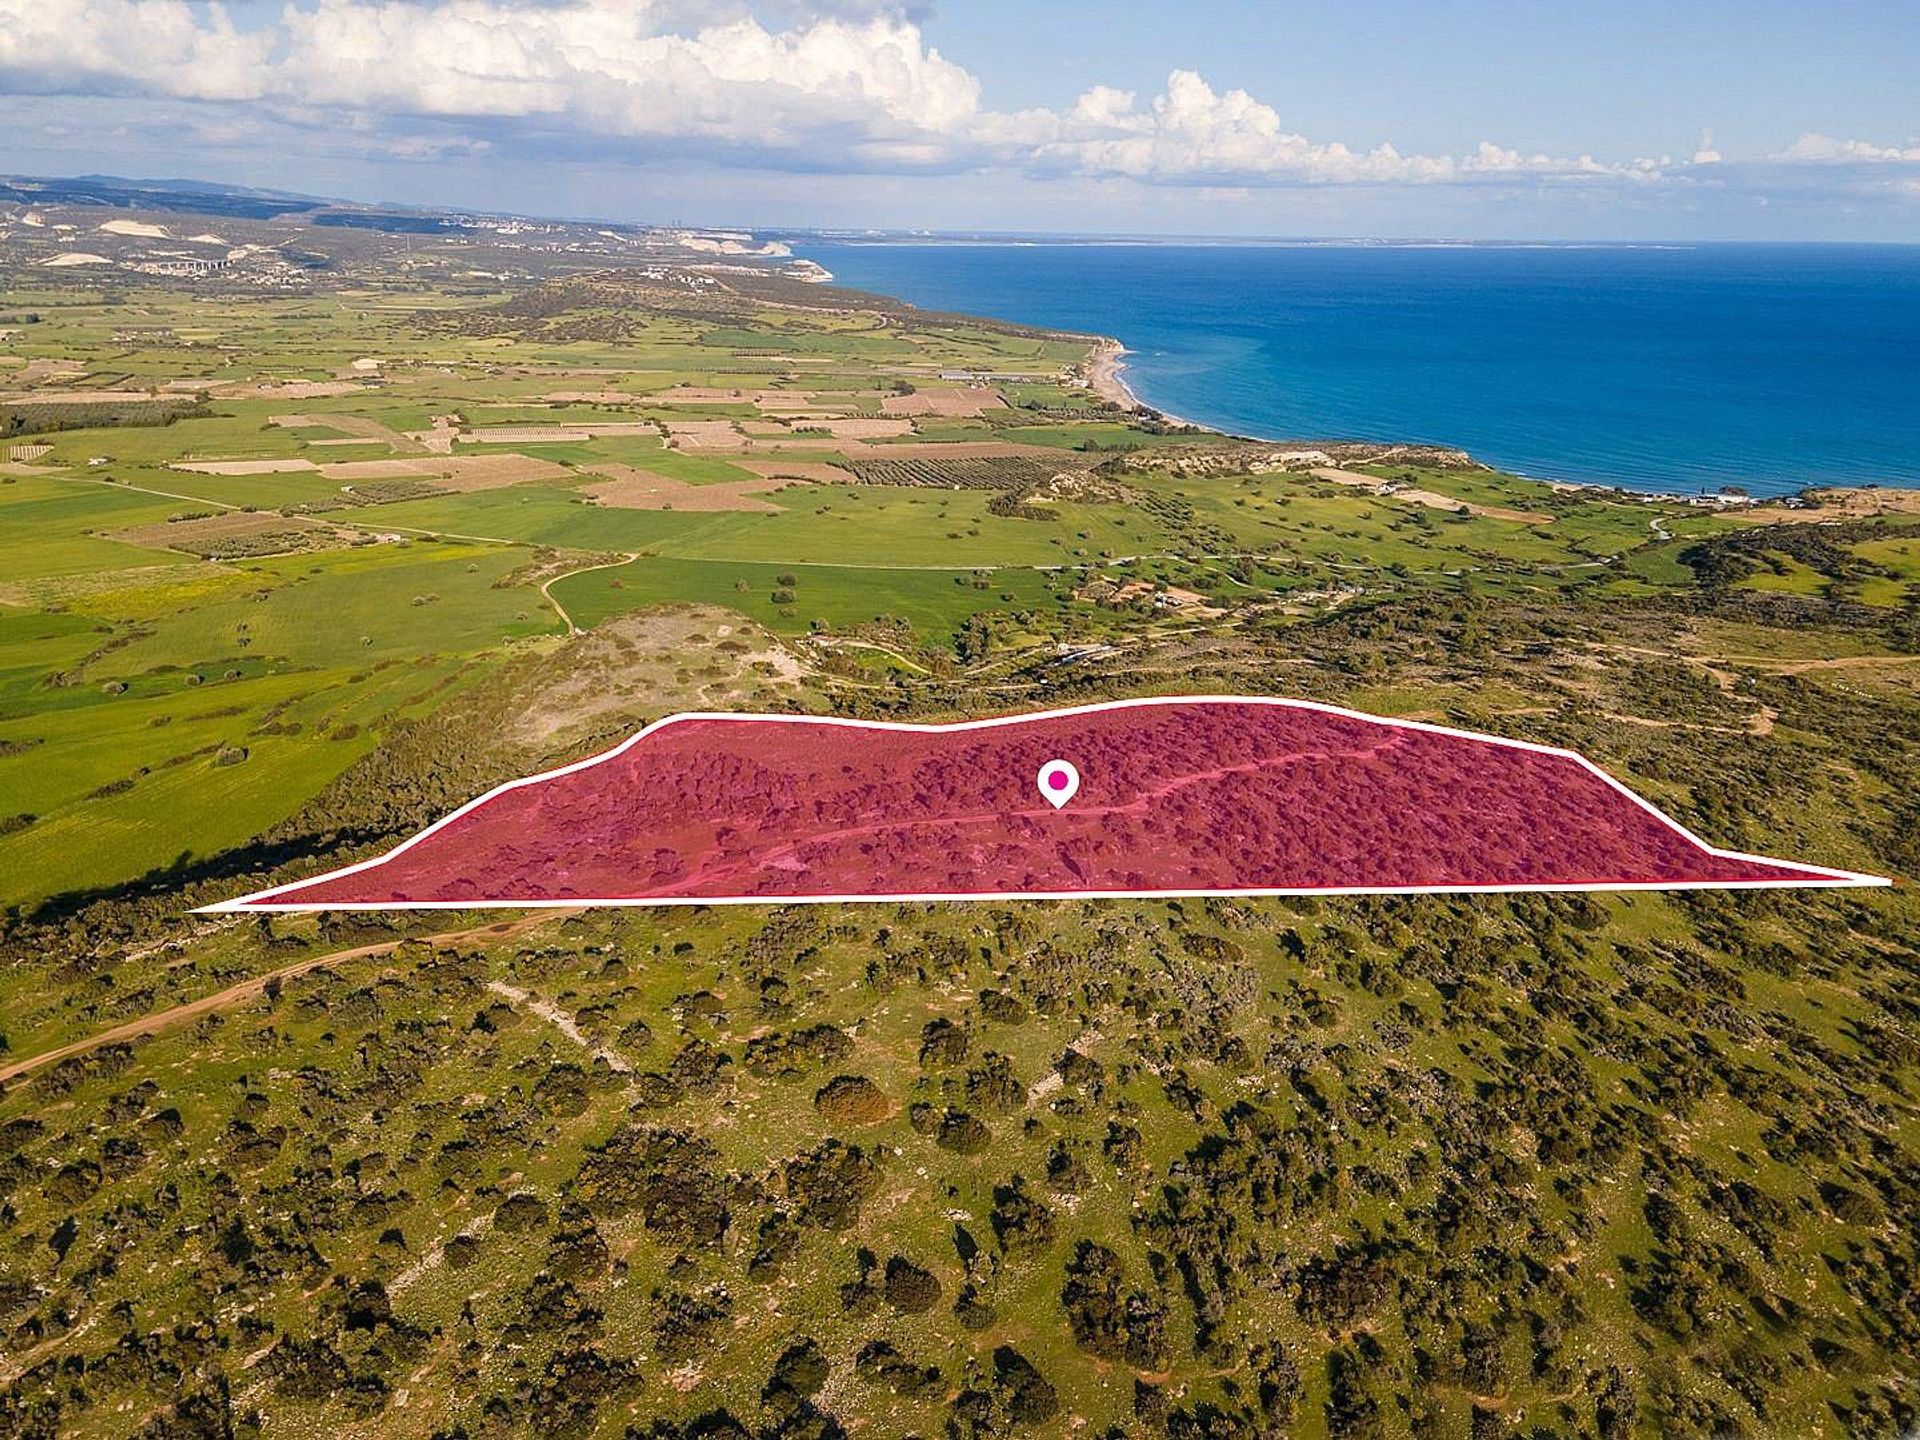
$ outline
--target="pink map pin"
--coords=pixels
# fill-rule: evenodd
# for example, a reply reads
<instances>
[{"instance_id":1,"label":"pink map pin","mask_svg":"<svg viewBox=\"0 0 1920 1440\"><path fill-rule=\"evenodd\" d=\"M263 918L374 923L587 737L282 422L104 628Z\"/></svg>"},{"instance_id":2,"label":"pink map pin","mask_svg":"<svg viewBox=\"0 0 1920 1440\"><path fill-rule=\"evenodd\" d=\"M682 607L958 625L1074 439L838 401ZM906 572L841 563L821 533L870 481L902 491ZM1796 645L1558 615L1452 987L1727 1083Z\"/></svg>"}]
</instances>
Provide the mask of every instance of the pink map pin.
<instances>
[{"instance_id":1,"label":"pink map pin","mask_svg":"<svg viewBox=\"0 0 1920 1440\"><path fill-rule=\"evenodd\" d=\"M1048 762L1038 771L1037 784L1043 797L1056 809L1064 807L1076 794L1080 784L1080 776L1075 766L1068 761L1056 759Z\"/></svg>"}]
</instances>

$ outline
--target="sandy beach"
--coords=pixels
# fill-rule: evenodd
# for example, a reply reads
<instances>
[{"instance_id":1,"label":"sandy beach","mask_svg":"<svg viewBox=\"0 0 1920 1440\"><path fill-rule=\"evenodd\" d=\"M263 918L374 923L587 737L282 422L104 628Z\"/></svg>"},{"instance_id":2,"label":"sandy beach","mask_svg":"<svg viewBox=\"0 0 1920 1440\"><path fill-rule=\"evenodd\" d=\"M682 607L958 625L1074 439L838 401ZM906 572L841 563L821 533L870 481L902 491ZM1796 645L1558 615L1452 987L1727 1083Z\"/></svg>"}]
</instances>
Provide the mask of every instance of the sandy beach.
<instances>
[{"instance_id":1,"label":"sandy beach","mask_svg":"<svg viewBox=\"0 0 1920 1440\"><path fill-rule=\"evenodd\" d=\"M1117 339L1102 339L1095 346L1084 365L1087 387L1103 399L1128 409L1142 408L1142 403L1123 378L1127 350Z\"/></svg>"},{"instance_id":2,"label":"sandy beach","mask_svg":"<svg viewBox=\"0 0 1920 1440\"><path fill-rule=\"evenodd\" d=\"M1117 339L1102 338L1095 345L1083 367L1084 384L1100 398L1129 410L1143 412L1170 426L1180 426L1225 435L1229 433L1182 417L1146 403L1132 390L1124 377L1128 349Z\"/></svg>"}]
</instances>

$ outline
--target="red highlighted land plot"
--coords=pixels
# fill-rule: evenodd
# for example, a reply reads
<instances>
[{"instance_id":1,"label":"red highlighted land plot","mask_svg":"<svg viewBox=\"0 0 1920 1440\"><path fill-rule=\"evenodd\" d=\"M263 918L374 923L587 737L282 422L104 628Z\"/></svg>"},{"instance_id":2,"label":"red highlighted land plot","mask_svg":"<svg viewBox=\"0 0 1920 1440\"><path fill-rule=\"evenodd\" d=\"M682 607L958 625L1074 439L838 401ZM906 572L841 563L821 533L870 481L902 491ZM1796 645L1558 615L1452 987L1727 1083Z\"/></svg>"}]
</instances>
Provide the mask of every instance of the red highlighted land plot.
<instances>
[{"instance_id":1,"label":"red highlighted land plot","mask_svg":"<svg viewBox=\"0 0 1920 1440\"><path fill-rule=\"evenodd\" d=\"M685 714L657 722L606 755L495 789L375 860L212 907L261 910L1301 893L1868 885L1877 877L1714 849L1573 752L1294 701L1212 696L1123 702L935 727L784 716ZM1064 759L1081 777L1071 800L1056 809L1039 788L1042 767Z\"/></svg>"}]
</instances>

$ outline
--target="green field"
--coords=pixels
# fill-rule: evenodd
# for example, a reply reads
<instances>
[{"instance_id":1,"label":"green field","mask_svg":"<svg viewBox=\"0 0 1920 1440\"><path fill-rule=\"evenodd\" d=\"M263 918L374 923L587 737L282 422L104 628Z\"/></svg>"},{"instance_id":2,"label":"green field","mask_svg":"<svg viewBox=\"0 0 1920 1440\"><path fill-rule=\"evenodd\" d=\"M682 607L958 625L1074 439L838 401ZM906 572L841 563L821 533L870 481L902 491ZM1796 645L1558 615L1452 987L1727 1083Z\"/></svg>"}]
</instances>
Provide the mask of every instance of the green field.
<instances>
[{"instance_id":1,"label":"green field","mask_svg":"<svg viewBox=\"0 0 1920 1440\"><path fill-rule=\"evenodd\" d=\"M106 380L179 385L181 370L204 377L203 413L161 426L53 433L50 454L0 477L1 736L26 747L0 756L0 776L32 822L0 836L13 904L133 878L180 855L211 855L290 816L376 741L402 665L425 675L503 664L517 652L662 605L715 605L779 635L866 638L831 650L848 686L950 666L955 645L996 674L1053 645L1177 627L1177 612L1112 612L1077 596L1129 580L1194 592L1230 615L1365 592L1443 590L1473 580L1494 594L1649 596L1694 585L1688 547L1743 531L1740 515L1544 487L1473 469L1422 464L1373 468L1379 480L1501 512L1476 516L1295 473L1183 472L1176 457L1219 449L1209 436L1149 433L1059 383L1006 386L1008 401L1081 417L1004 427L928 419L911 440L1022 442L1083 478L1057 493L794 482L770 496L776 512L623 509L592 503L582 489L606 463L635 466L694 485L751 480L735 459L642 436L518 446L565 472L560 479L394 500L377 484L300 473L213 475L172 468L185 461L409 459L436 415L484 426L757 414L751 395L770 387L871 415L902 379L954 365L1043 369L1079 358L1076 345L955 324L917 326L911 340L843 312L757 311L745 325L627 310L620 344L569 338L567 311L522 333L474 325L475 301L424 294L402 306L346 295L251 302L214 313L151 294L140 320L170 325L195 348L115 353ZM162 545L174 524L270 523L276 512L322 518L303 551L256 559L202 560ZM1899 528L1847 551L1862 573L1845 581L1864 604L1898 612L1920 578ZM32 353L85 358L106 343L106 308L83 292L47 297ZM1816 598L1833 582L1831 557L1763 552L1731 582L1753 592ZM247 792L234 804L184 802L175 789L214 745L248 752L220 782ZM297 399L247 388L335 375L363 354L390 357L346 394ZM249 732L283 720L313 734L370 704L354 741L321 745ZM227 696L220 724L165 714L185 686L218 685ZM645 403L682 384L738 391L738 403L681 408ZM585 386L634 396L634 406L547 399ZM110 536L156 524L159 538L138 546ZM449 460L509 448L458 443ZM761 359L770 342L793 361Z\"/></svg>"},{"instance_id":2,"label":"green field","mask_svg":"<svg viewBox=\"0 0 1920 1440\"><path fill-rule=\"evenodd\" d=\"M423 239L409 264L284 295L36 284L8 358L78 367L77 387L171 386L202 411L166 424L52 432L47 455L0 465L0 1435L138 1440L568 1437L572 1440L1375 1440L1892 1439L1915 1423L1920 925L1910 881L1920 870L1920 513L1825 520L1530 483L1438 452L1328 443L1346 484L1244 443L1117 411L1073 382L1085 343L791 285L776 305L759 291L571 269L500 283ZM226 918L192 908L373 856L501 782L585 757L676 710L784 711L936 721L1180 692L1290 695L1576 749L1716 844L1899 878L1891 890L1652 893ZM994 383L1016 413L919 422L898 462L752 497L777 508L622 508L587 496L609 464L723 488L781 449L702 450L694 420L774 424L751 397L770 388L853 418L957 369L1034 377ZM494 445L469 438L489 426L655 420L683 435ZM183 461L419 461L373 478L192 473ZM561 468L500 485L460 462L505 452ZM870 462L862 448L788 450L790 463ZM167 327L169 345L114 340L127 327ZM742 392L679 407L674 386Z\"/></svg>"},{"instance_id":3,"label":"green field","mask_svg":"<svg viewBox=\"0 0 1920 1440\"><path fill-rule=\"evenodd\" d=\"M864 567L682 559L650 556L616 567L573 575L553 586L553 593L579 625L592 626L611 616L643 607L689 601L735 609L774 632L797 633L813 628L848 629L875 622L902 621L916 634L948 637L966 620L983 609L1030 610L1064 603L1045 573L1015 566L984 571L923 568ZM793 593L790 603L772 598L782 589Z\"/></svg>"}]
</instances>

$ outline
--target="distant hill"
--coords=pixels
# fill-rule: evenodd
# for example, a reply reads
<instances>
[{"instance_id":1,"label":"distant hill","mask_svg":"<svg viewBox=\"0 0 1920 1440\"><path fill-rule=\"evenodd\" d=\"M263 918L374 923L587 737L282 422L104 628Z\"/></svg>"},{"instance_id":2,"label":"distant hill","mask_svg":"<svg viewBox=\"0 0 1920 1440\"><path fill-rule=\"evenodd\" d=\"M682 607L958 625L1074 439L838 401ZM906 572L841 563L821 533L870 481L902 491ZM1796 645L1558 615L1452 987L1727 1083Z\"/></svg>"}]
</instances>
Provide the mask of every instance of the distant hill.
<instances>
[{"instance_id":1,"label":"distant hill","mask_svg":"<svg viewBox=\"0 0 1920 1440\"><path fill-rule=\"evenodd\" d=\"M185 180L134 180L108 176L60 178L0 176L0 200L28 204L66 205L212 215L251 219L271 219L282 215L318 211L336 203L324 199L287 193Z\"/></svg>"}]
</instances>

